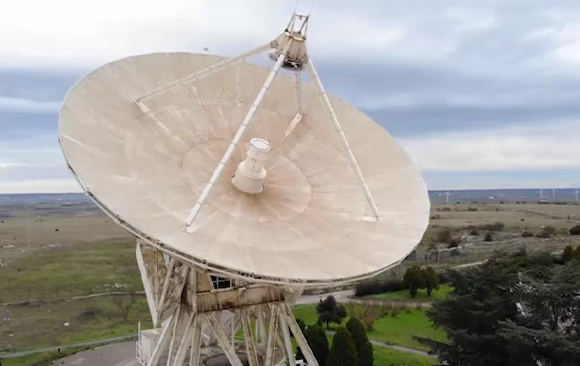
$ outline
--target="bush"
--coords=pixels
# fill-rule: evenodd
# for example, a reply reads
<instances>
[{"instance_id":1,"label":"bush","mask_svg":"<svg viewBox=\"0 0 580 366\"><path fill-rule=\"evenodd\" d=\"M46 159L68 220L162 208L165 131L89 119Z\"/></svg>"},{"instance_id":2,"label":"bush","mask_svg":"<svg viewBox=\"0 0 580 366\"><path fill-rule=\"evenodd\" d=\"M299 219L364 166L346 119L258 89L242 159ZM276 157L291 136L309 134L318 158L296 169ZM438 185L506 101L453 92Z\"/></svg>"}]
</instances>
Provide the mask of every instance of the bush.
<instances>
[{"instance_id":1,"label":"bush","mask_svg":"<svg viewBox=\"0 0 580 366\"><path fill-rule=\"evenodd\" d=\"M454 248L450 250L450 256L459 256L461 254L459 250L460 249Z\"/></svg>"},{"instance_id":2,"label":"bush","mask_svg":"<svg viewBox=\"0 0 580 366\"><path fill-rule=\"evenodd\" d=\"M554 227L550 226L545 226L542 230L550 235L552 235L556 233L557 231Z\"/></svg>"},{"instance_id":3,"label":"bush","mask_svg":"<svg viewBox=\"0 0 580 366\"><path fill-rule=\"evenodd\" d=\"M442 284L446 284L451 282L451 279L447 272L443 272L438 274L439 276L439 283Z\"/></svg>"},{"instance_id":4,"label":"bush","mask_svg":"<svg viewBox=\"0 0 580 366\"><path fill-rule=\"evenodd\" d=\"M571 261L576 255L575 250L571 245L567 245L564 249L562 254L561 256L561 260L565 263Z\"/></svg>"},{"instance_id":5,"label":"bush","mask_svg":"<svg viewBox=\"0 0 580 366\"><path fill-rule=\"evenodd\" d=\"M543 230L539 232L536 236L538 238L550 238L551 236L551 234L550 233Z\"/></svg>"},{"instance_id":6,"label":"bush","mask_svg":"<svg viewBox=\"0 0 580 366\"><path fill-rule=\"evenodd\" d=\"M474 236L479 236L479 231L476 229L472 230L471 230L469 234L469 235Z\"/></svg>"},{"instance_id":7,"label":"bush","mask_svg":"<svg viewBox=\"0 0 580 366\"><path fill-rule=\"evenodd\" d=\"M534 233L530 231L524 230L522 233L522 237L533 237L534 235Z\"/></svg>"},{"instance_id":8,"label":"bush","mask_svg":"<svg viewBox=\"0 0 580 366\"><path fill-rule=\"evenodd\" d=\"M499 222L496 222L492 224L488 224L482 225L481 224L480 229L490 231L501 231L505 229L505 225L503 223Z\"/></svg>"},{"instance_id":9,"label":"bush","mask_svg":"<svg viewBox=\"0 0 580 366\"><path fill-rule=\"evenodd\" d=\"M394 306L396 307L393 307L391 313L391 317L396 318L397 318L398 314L399 314L400 310L398 306Z\"/></svg>"},{"instance_id":10,"label":"bush","mask_svg":"<svg viewBox=\"0 0 580 366\"><path fill-rule=\"evenodd\" d=\"M450 243L449 241L448 248L457 248L459 245L460 241L457 239L452 239Z\"/></svg>"},{"instance_id":11,"label":"bush","mask_svg":"<svg viewBox=\"0 0 580 366\"><path fill-rule=\"evenodd\" d=\"M492 242L494 240L492 234L489 232L485 234L484 241L487 242Z\"/></svg>"},{"instance_id":12,"label":"bush","mask_svg":"<svg viewBox=\"0 0 580 366\"><path fill-rule=\"evenodd\" d=\"M447 228L440 230L437 234L437 242L442 243L447 243L449 244L453 240L452 233L451 229Z\"/></svg>"},{"instance_id":13,"label":"bush","mask_svg":"<svg viewBox=\"0 0 580 366\"><path fill-rule=\"evenodd\" d=\"M374 281L362 282L356 285L355 290L355 296L363 296L382 293L387 292L393 292L402 290L406 288L400 280L394 279L383 281Z\"/></svg>"},{"instance_id":14,"label":"bush","mask_svg":"<svg viewBox=\"0 0 580 366\"><path fill-rule=\"evenodd\" d=\"M580 225L577 225L573 227L569 230L570 235L580 235Z\"/></svg>"}]
</instances>

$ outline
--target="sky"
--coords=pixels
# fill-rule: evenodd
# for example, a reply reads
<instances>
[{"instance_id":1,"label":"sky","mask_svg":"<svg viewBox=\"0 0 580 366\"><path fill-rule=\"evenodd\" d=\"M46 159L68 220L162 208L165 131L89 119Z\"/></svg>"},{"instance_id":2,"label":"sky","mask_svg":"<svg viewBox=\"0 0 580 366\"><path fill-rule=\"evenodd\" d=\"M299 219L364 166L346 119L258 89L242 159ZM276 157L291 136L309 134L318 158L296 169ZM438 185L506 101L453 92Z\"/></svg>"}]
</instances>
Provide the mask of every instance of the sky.
<instances>
[{"instance_id":1,"label":"sky","mask_svg":"<svg viewBox=\"0 0 580 366\"><path fill-rule=\"evenodd\" d=\"M273 39L283 30L295 8L300 12L310 13L308 48L327 91L354 104L383 126L398 140L421 170L429 189L547 188L580 187L580 1L518 0L506 1L380 0L263 0L230 1L222 0L153 1L107 0L3 0L0 4L0 193L49 192L81 192L80 188L66 168L58 143L58 111L67 91L77 79L102 64L130 55L161 51L203 52L205 46L214 54L232 56Z\"/></svg>"}]
</instances>

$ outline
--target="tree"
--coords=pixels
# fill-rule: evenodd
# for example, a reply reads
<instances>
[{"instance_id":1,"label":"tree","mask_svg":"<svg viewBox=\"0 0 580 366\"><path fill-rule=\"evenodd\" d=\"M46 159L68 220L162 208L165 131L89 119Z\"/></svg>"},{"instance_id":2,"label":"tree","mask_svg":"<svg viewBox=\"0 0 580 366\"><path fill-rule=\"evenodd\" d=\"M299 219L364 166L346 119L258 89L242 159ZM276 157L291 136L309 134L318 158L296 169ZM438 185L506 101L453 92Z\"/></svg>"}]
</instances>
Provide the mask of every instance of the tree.
<instances>
[{"instance_id":1,"label":"tree","mask_svg":"<svg viewBox=\"0 0 580 366\"><path fill-rule=\"evenodd\" d=\"M415 264L407 269L404 275L403 279L403 283L405 287L409 289L412 297L415 297L419 288L424 288L424 280L422 271L420 267Z\"/></svg>"},{"instance_id":2,"label":"tree","mask_svg":"<svg viewBox=\"0 0 580 366\"><path fill-rule=\"evenodd\" d=\"M342 327L338 329L333 338L332 345L329 352L326 365L329 366L359 366L359 363L356 348L352 337L349 331L345 328Z\"/></svg>"},{"instance_id":3,"label":"tree","mask_svg":"<svg viewBox=\"0 0 580 366\"><path fill-rule=\"evenodd\" d=\"M424 283L428 296L431 296L432 292L432 290L437 288L440 282L440 280L439 276L430 265L422 270L423 280L424 278Z\"/></svg>"},{"instance_id":4,"label":"tree","mask_svg":"<svg viewBox=\"0 0 580 366\"><path fill-rule=\"evenodd\" d=\"M346 310L342 305L336 302L335 298L331 294L324 300L320 300L316 308L318 315L318 319L319 323L325 323L328 330L330 322L340 324L347 315Z\"/></svg>"},{"instance_id":5,"label":"tree","mask_svg":"<svg viewBox=\"0 0 580 366\"><path fill-rule=\"evenodd\" d=\"M561 258L563 262L568 262L572 260L576 255L574 248L570 245L568 245L564 248Z\"/></svg>"},{"instance_id":6,"label":"tree","mask_svg":"<svg viewBox=\"0 0 580 366\"><path fill-rule=\"evenodd\" d=\"M352 318L347 322L346 327L351 334L356 349L359 362L359 366L373 366L374 359L373 354L373 347L366 334L363 324L356 318Z\"/></svg>"},{"instance_id":7,"label":"tree","mask_svg":"<svg viewBox=\"0 0 580 366\"><path fill-rule=\"evenodd\" d=\"M429 345L442 364L469 366L497 365L502 366L514 365L519 366L536 364L537 360L553 365L578 365L580 360L580 337L577 331L580 327L580 277L580 263L574 260L565 265L556 264L554 259L548 253L528 256L524 251L512 255L498 254L479 267L450 272L450 282L454 288L448 299L435 303L427 313L432 322L447 333L448 342L438 342L426 339L419 340ZM523 313L517 305L522 305Z\"/></svg>"},{"instance_id":8,"label":"tree","mask_svg":"<svg viewBox=\"0 0 580 366\"><path fill-rule=\"evenodd\" d=\"M309 325L306 329L305 334L304 334L308 344L313 352L314 356L320 365L326 365L328 355L329 351L329 346L325 331L321 327L314 325Z\"/></svg>"},{"instance_id":9,"label":"tree","mask_svg":"<svg viewBox=\"0 0 580 366\"><path fill-rule=\"evenodd\" d=\"M519 297L526 308L526 315L514 320L503 322L500 333L513 347L524 348L538 360L550 365L578 365L580 361L580 336L578 332L580 324L580 299L578 295L580 291L580 263L573 261L563 265L556 266L548 271L548 275L538 279L525 274L522 283L518 290Z\"/></svg>"},{"instance_id":10,"label":"tree","mask_svg":"<svg viewBox=\"0 0 580 366\"><path fill-rule=\"evenodd\" d=\"M116 304L120 311L124 322L128 320L130 310L135 303L137 299L135 291L132 290L127 293L120 294L116 294L112 296L112 301Z\"/></svg>"}]
</instances>

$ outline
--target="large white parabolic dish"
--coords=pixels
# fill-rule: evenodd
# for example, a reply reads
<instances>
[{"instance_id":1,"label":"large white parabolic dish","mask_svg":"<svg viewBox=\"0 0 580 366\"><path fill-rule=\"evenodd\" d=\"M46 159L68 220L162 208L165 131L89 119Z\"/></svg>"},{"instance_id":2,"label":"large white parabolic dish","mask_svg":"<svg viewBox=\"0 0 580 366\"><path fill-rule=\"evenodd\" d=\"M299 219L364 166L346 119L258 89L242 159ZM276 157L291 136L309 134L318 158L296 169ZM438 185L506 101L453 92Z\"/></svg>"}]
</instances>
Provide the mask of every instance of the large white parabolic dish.
<instances>
[{"instance_id":1,"label":"large white parabolic dish","mask_svg":"<svg viewBox=\"0 0 580 366\"><path fill-rule=\"evenodd\" d=\"M125 58L102 66L78 81L68 93L60 112L60 142L69 165L83 187L105 211L133 233L160 247L192 262L228 273L246 275L278 283L312 284L350 281L366 277L397 264L417 246L428 224L430 206L426 186L418 170L404 151L386 131L359 110L334 96L328 96L381 215L381 221L365 220L372 214L356 176L343 152L341 142L313 86L303 83L304 117L293 130L289 126L296 113L296 86L292 78L281 74L275 79L223 175L195 220L192 234L184 230L184 223L268 75L269 69L247 63L238 63L211 76L186 85L174 87L148 100L149 113L142 113L133 100L168 82L181 78L224 59L218 56L184 53L153 53ZM265 166L267 173L264 191L256 195L245 194L232 186L231 179L239 162L244 159L250 140L256 137L267 140L271 147Z\"/></svg>"}]
</instances>

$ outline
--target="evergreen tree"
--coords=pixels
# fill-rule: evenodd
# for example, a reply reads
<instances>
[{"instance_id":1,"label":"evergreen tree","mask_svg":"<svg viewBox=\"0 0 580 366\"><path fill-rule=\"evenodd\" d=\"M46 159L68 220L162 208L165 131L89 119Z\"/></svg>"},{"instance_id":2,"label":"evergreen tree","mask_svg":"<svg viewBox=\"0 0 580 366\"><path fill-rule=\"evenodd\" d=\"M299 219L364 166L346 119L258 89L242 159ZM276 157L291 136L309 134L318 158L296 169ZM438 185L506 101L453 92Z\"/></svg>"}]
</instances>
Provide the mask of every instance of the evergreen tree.
<instances>
[{"instance_id":1,"label":"evergreen tree","mask_svg":"<svg viewBox=\"0 0 580 366\"><path fill-rule=\"evenodd\" d=\"M429 266L424 269L423 269L422 273L424 281L424 283L428 296L431 296L432 292L432 290L437 288L440 282L440 280L439 276L434 270L431 266Z\"/></svg>"},{"instance_id":2,"label":"evergreen tree","mask_svg":"<svg viewBox=\"0 0 580 366\"><path fill-rule=\"evenodd\" d=\"M326 366L359 366L357 352L351 334L346 328L340 327L333 337L332 346L328 355Z\"/></svg>"},{"instance_id":3,"label":"evergreen tree","mask_svg":"<svg viewBox=\"0 0 580 366\"><path fill-rule=\"evenodd\" d=\"M500 328L500 321L514 319L518 316L515 294L510 289L515 287L518 282L517 271L517 266L504 266L500 257L492 259L480 266L459 271L449 271L450 283L454 289L447 300L435 302L427 313L431 321L446 332L449 342L438 342L426 339L419 339L424 343L429 345L442 363L450 365L477 366L486 366L490 365L501 366L531 365L533 361L530 355L524 351L510 348L503 338L497 334Z\"/></svg>"},{"instance_id":4,"label":"evergreen tree","mask_svg":"<svg viewBox=\"0 0 580 366\"><path fill-rule=\"evenodd\" d=\"M342 305L337 303L335 299L331 294L324 300L320 300L320 301L316 308L319 317L318 319L318 323L326 323L327 330L329 327L329 323L333 322L334 323L340 324L347 315L346 310Z\"/></svg>"},{"instance_id":5,"label":"evergreen tree","mask_svg":"<svg viewBox=\"0 0 580 366\"><path fill-rule=\"evenodd\" d=\"M306 340L320 366L321 365L326 365L329 349L328 339L327 338L324 329L319 326L311 325L306 328L305 335Z\"/></svg>"},{"instance_id":6,"label":"evergreen tree","mask_svg":"<svg viewBox=\"0 0 580 366\"><path fill-rule=\"evenodd\" d=\"M373 352L373 347L366 334L363 324L356 318L352 318L347 322L346 327L351 334L357 353L359 362L359 366L373 366L374 359Z\"/></svg>"},{"instance_id":7,"label":"evergreen tree","mask_svg":"<svg viewBox=\"0 0 580 366\"><path fill-rule=\"evenodd\" d=\"M440 342L424 339L419 340L429 345L442 363L450 365L475 366L494 365L503 366L513 365L517 366L534 365L539 361L547 365L571 366L580 364L580 283L580 261L571 261L565 265L555 264L554 258L547 254L532 255L528 256L524 253L498 255L479 267L450 272L450 281L454 289L447 300L435 303L427 313L430 319L447 333L449 342Z\"/></svg>"},{"instance_id":8,"label":"evergreen tree","mask_svg":"<svg viewBox=\"0 0 580 366\"><path fill-rule=\"evenodd\" d=\"M405 287L409 288L412 297L415 297L419 288L424 288L424 282L423 273L421 269L418 265L414 264L414 265L407 269L404 275L403 279L403 283Z\"/></svg>"}]
</instances>

